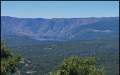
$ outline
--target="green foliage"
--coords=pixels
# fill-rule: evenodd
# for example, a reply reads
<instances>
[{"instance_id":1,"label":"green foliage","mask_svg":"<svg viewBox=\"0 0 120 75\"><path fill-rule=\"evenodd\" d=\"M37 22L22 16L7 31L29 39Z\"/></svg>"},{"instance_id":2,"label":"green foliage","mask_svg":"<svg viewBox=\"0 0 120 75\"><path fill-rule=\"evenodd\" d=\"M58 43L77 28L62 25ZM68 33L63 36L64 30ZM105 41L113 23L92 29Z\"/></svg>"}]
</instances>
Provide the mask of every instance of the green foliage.
<instances>
[{"instance_id":1,"label":"green foliage","mask_svg":"<svg viewBox=\"0 0 120 75\"><path fill-rule=\"evenodd\" d=\"M8 58L12 56L12 55L9 48L6 47L4 42L1 42L1 58Z\"/></svg>"},{"instance_id":2,"label":"green foliage","mask_svg":"<svg viewBox=\"0 0 120 75\"><path fill-rule=\"evenodd\" d=\"M73 56L73 57L68 58L64 60L63 64L60 66L58 70L54 72L50 72L50 75L104 75L104 69L102 68L96 68L96 62L95 57L82 57L82 58L77 56Z\"/></svg>"},{"instance_id":3,"label":"green foliage","mask_svg":"<svg viewBox=\"0 0 120 75\"><path fill-rule=\"evenodd\" d=\"M1 74L4 75L5 75L16 72L16 71L18 67L20 59L21 61L21 56L19 55L13 55L10 50L10 49L6 47L4 43L2 41L1 46Z\"/></svg>"},{"instance_id":4,"label":"green foliage","mask_svg":"<svg viewBox=\"0 0 120 75\"><path fill-rule=\"evenodd\" d=\"M26 44L28 45L23 45L23 44L16 46L14 46L18 43L13 43L13 41L9 42L10 45L8 45L8 41L6 41L7 45L11 48L14 53L19 53L23 56L25 60L30 60L32 64L33 65L34 65L32 70L37 72L31 75L50 75L47 73L54 71L57 67L57 66L61 64L61 61L65 60L63 59L70 56L72 56L71 55L83 57L85 56L89 57L94 56L96 57L96 65L103 65L105 70L106 75L119 75L119 41L118 39L114 39L106 38L108 39L95 40L91 40L73 41L59 42L55 42L43 43L43 42L39 44L31 43L33 45ZM20 66L23 68L21 69L20 70L22 75L26 75L26 71L29 70L24 66ZM25 62L26 64L26 61Z\"/></svg>"}]
</instances>

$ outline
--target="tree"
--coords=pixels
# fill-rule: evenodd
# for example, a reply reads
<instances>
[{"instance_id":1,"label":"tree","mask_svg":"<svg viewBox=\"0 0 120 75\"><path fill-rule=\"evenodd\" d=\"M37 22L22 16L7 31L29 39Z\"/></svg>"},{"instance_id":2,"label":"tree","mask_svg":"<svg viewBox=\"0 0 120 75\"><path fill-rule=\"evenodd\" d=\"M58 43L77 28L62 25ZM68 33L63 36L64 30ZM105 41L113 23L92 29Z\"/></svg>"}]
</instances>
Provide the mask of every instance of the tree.
<instances>
[{"instance_id":1,"label":"tree","mask_svg":"<svg viewBox=\"0 0 120 75\"><path fill-rule=\"evenodd\" d=\"M95 57L83 57L74 56L70 57L64 60L64 61L56 71L52 72L50 72L50 75L104 75L104 69L102 68L97 68L96 66L96 62Z\"/></svg>"},{"instance_id":2,"label":"tree","mask_svg":"<svg viewBox=\"0 0 120 75\"><path fill-rule=\"evenodd\" d=\"M1 42L1 75L5 75L10 74L16 72L17 69L20 61L21 60L21 56L19 55L13 55L9 48L6 47L4 42Z\"/></svg>"}]
</instances>

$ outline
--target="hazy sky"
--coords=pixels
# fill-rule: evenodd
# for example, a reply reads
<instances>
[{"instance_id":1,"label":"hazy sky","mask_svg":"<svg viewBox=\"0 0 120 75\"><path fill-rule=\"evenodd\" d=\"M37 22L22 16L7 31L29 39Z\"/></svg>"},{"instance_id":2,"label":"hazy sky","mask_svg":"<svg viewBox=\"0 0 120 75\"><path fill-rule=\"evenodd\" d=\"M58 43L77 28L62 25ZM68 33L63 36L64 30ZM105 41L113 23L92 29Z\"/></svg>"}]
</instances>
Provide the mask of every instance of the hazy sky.
<instances>
[{"instance_id":1,"label":"hazy sky","mask_svg":"<svg viewBox=\"0 0 120 75\"><path fill-rule=\"evenodd\" d=\"M119 16L119 2L117 1L2 1L1 4L2 8L1 6L1 15L4 16L22 17L26 17L27 18L31 17L32 18L36 17L43 18L71 18L88 17L106 17Z\"/></svg>"}]
</instances>

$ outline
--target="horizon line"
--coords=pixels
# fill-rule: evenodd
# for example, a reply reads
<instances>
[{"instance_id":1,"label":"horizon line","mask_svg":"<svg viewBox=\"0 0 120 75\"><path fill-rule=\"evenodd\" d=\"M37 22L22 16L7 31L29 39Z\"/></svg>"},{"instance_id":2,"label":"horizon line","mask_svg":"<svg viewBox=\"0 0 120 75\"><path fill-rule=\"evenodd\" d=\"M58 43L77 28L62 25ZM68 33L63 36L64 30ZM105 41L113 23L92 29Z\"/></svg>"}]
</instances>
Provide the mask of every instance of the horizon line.
<instances>
[{"instance_id":1,"label":"horizon line","mask_svg":"<svg viewBox=\"0 0 120 75\"><path fill-rule=\"evenodd\" d=\"M63 19L61 18L65 19L76 18L76 19L79 18L103 18L116 17L120 17L118 16L105 16L97 17L99 16L95 17L94 16L92 17L93 16L89 17L91 16L87 17L58 17L50 18L38 17L24 17L12 16L7 16L1 15L1 17L7 17L20 18L29 18L33 19L37 18L50 19Z\"/></svg>"}]
</instances>

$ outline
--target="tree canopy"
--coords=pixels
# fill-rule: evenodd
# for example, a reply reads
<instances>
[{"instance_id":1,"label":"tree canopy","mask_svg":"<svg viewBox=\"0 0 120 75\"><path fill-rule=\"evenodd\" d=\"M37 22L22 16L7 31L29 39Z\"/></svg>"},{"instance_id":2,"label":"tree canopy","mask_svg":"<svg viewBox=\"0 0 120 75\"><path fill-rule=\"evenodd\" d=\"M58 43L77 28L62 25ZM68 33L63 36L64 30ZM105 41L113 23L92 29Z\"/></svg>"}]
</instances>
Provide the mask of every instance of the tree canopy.
<instances>
[{"instance_id":1,"label":"tree canopy","mask_svg":"<svg viewBox=\"0 0 120 75\"><path fill-rule=\"evenodd\" d=\"M104 71L103 67L101 68L97 67L99 68L96 67L96 62L95 57L85 57L71 56L73 57L66 58L64 61L56 71L52 72L50 72L50 75L104 75Z\"/></svg>"},{"instance_id":2,"label":"tree canopy","mask_svg":"<svg viewBox=\"0 0 120 75\"><path fill-rule=\"evenodd\" d=\"M6 47L4 42L1 42L1 75L6 75L16 72L17 69L20 61L21 60L21 56L19 55L15 55L11 52L9 48Z\"/></svg>"}]
</instances>

